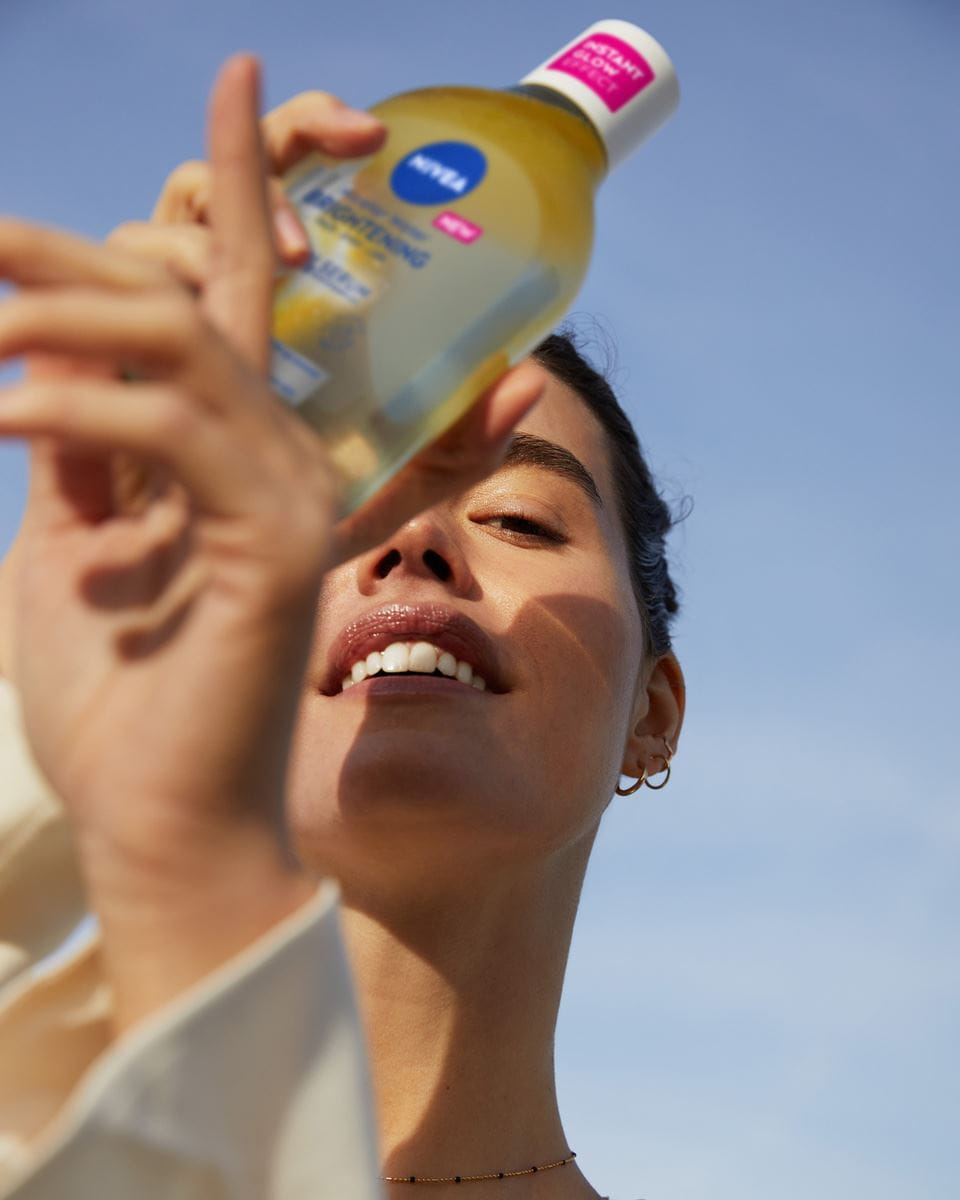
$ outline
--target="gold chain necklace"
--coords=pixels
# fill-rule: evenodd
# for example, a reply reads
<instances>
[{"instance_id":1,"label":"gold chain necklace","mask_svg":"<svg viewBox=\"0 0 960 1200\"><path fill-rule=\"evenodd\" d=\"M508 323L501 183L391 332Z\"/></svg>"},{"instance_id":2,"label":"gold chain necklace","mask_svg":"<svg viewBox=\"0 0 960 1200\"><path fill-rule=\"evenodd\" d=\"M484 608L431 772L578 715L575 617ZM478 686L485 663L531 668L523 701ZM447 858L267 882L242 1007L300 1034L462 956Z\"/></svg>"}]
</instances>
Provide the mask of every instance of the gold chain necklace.
<instances>
[{"instance_id":1,"label":"gold chain necklace","mask_svg":"<svg viewBox=\"0 0 960 1200\"><path fill-rule=\"evenodd\" d=\"M544 1164L507 1171L501 1171L472 1175L459 1175L443 1177L433 1177L412 1175L397 1177L389 1177L381 1176L381 1181L385 1183L412 1184L456 1184L513 1178L529 1175L568 1165L576 1158L576 1152L570 1152L566 1157Z\"/></svg>"}]
</instances>

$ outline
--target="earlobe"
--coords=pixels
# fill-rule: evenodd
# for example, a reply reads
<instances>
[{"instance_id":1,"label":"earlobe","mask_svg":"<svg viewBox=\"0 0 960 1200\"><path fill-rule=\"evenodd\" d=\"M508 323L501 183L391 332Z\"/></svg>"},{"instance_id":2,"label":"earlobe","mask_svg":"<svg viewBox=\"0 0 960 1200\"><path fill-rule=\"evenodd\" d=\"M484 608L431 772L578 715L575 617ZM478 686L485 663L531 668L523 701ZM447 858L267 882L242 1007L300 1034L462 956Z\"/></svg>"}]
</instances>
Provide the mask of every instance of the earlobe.
<instances>
[{"instance_id":1,"label":"earlobe","mask_svg":"<svg viewBox=\"0 0 960 1200\"><path fill-rule=\"evenodd\" d=\"M663 655L655 661L638 691L638 713L625 749L621 767L621 774L637 778L636 784L627 789L616 788L619 795L631 794L644 783L654 791L664 787L669 779L671 759L676 752L685 710L685 686L682 671L673 652ZM660 784L649 784L649 778L665 773L666 777Z\"/></svg>"}]
</instances>

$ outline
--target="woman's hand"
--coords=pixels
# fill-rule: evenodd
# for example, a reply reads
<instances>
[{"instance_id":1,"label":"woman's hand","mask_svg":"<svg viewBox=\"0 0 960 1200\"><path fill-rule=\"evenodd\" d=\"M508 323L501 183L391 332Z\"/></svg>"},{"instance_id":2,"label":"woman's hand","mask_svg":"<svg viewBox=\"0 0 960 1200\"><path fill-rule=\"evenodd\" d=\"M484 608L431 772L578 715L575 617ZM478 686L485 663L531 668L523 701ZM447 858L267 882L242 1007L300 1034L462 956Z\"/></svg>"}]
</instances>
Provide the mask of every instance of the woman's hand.
<instances>
[{"instance_id":1,"label":"woman's hand","mask_svg":"<svg viewBox=\"0 0 960 1200\"><path fill-rule=\"evenodd\" d=\"M18 293L0 307L0 357L30 356L28 380L0 392L0 434L31 441L31 482L24 528L2 583L12 603L10 654L27 727L38 761L69 807L93 906L100 914L122 1025L145 1013L248 942L302 899L307 886L280 851L283 784L323 569L334 555L361 550L419 511L493 469L513 427L539 394L541 373L529 367L505 377L457 427L414 463L383 504L376 497L353 522L348 540L332 536L336 500L320 438L273 398L265 379L274 268L272 225L256 119L256 65L241 57L224 68L212 101L209 193L203 209L203 270L193 295L167 269L131 252L8 221L0 226L0 275L17 285Z\"/></svg>"},{"instance_id":2,"label":"woman's hand","mask_svg":"<svg viewBox=\"0 0 960 1200\"><path fill-rule=\"evenodd\" d=\"M17 294L0 307L0 356L44 355L45 369L0 393L0 434L31 440L31 484L23 533L7 584L13 599L13 666L27 730L39 763L69 808L93 906L101 916L122 1025L148 1011L243 945L303 899L307 886L283 859L279 831L286 762L335 507L330 475L320 439L275 400L265 380L274 261L256 118L257 72L252 59L229 62L213 95L211 122L210 274L199 302L161 267L69 236L13 222L0 224L0 274L18 286ZM126 503L122 479L137 476L136 505Z\"/></svg>"},{"instance_id":3,"label":"woman's hand","mask_svg":"<svg viewBox=\"0 0 960 1200\"><path fill-rule=\"evenodd\" d=\"M290 699L269 719L281 696L296 690L334 513L331 477L319 439L274 399L264 379L274 263L255 121L256 75L252 60L236 59L225 69L212 102L212 271L199 304L163 270L125 253L94 247L70 236L9 222L0 227L0 265L20 292L0 309L0 352L6 357L36 353L89 363L97 374L29 380L5 390L0 403L0 432L33 440L32 480L19 571L20 608L16 615L16 674L34 747L53 784L69 799L81 829L100 795L112 789L169 805L180 793L204 794L203 773L208 773L211 804L280 789L285 758L283 730L292 716ZM149 479L149 493L132 515L116 503L116 451ZM275 728L277 745L243 749L237 721ZM117 753L117 739L136 733L137 755ZM200 744L191 730L190 709L205 713Z\"/></svg>"},{"instance_id":4,"label":"woman's hand","mask_svg":"<svg viewBox=\"0 0 960 1200\"><path fill-rule=\"evenodd\" d=\"M260 125L263 158L267 176L267 192L276 257L288 267L302 263L310 250L307 236L283 189L280 175L312 151L334 156L354 157L372 153L381 145L387 132L380 121L321 91L299 94L262 118ZM211 163L191 160L178 166L166 180L150 221L133 221L116 228L107 243L166 269L197 293L205 296L205 309L210 320L230 338L228 306L219 306L217 295L218 280L212 259L214 239L210 223L213 181ZM13 591L20 538L0 564L0 676L15 680ZM65 379L111 377L109 369L84 358L34 353L25 356L26 375L31 381L46 382ZM149 472L144 462L137 464L128 456L114 453L111 463L112 487L117 504L128 510L140 505L149 486Z\"/></svg>"}]
</instances>

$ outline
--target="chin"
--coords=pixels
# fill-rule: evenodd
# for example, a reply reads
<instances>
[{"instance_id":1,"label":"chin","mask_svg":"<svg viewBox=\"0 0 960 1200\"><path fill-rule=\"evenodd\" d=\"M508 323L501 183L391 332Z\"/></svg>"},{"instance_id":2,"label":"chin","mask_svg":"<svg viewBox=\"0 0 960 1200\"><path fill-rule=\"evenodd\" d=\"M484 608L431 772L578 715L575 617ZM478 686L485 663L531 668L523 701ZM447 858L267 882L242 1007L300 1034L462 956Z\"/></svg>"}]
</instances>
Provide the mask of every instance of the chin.
<instances>
[{"instance_id":1,"label":"chin","mask_svg":"<svg viewBox=\"0 0 960 1200\"><path fill-rule=\"evenodd\" d=\"M479 875L489 880L490 873L543 859L550 850L547 813L535 818L517 790L515 771L480 772L480 760L474 760L466 769L462 758L438 738L431 754L416 753L408 743L387 756L354 747L343 761L334 791L319 761L313 773L301 762L289 789L289 816L296 853L307 867L337 876L348 893L353 883L381 885L391 879L410 882L418 892L427 885L458 886Z\"/></svg>"}]
</instances>

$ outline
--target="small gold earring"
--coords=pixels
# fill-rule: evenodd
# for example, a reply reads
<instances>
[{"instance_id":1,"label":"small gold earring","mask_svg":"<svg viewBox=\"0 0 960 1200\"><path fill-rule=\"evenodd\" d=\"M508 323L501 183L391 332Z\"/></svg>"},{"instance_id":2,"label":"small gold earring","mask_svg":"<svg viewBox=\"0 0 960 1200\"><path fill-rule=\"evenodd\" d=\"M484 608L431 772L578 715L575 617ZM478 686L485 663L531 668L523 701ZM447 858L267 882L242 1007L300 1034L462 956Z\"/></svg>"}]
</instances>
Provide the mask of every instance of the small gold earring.
<instances>
[{"instance_id":1,"label":"small gold earring","mask_svg":"<svg viewBox=\"0 0 960 1200\"><path fill-rule=\"evenodd\" d=\"M646 785L651 790L662 790L669 783L671 772L671 761L674 754L673 748L665 737L663 740L666 753L659 755L664 763L662 770L654 773L654 775L659 774L665 771L665 777L661 783L657 784L651 784L647 778Z\"/></svg>"},{"instance_id":2,"label":"small gold earring","mask_svg":"<svg viewBox=\"0 0 960 1200\"><path fill-rule=\"evenodd\" d=\"M662 790L669 783L671 772L670 758L665 758L665 777L662 782L655 784L651 783L649 779L645 779L645 786L651 790Z\"/></svg>"},{"instance_id":3,"label":"small gold earring","mask_svg":"<svg viewBox=\"0 0 960 1200\"><path fill-rule=\"evenodd\" d=\"M628 796L633 794L647 781L647 772L645 767L640 776L632 785L625 789L621 788L618 784L615 790L616 794L622 796Z\"/></svg>"}]
</instances>

